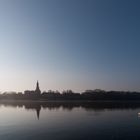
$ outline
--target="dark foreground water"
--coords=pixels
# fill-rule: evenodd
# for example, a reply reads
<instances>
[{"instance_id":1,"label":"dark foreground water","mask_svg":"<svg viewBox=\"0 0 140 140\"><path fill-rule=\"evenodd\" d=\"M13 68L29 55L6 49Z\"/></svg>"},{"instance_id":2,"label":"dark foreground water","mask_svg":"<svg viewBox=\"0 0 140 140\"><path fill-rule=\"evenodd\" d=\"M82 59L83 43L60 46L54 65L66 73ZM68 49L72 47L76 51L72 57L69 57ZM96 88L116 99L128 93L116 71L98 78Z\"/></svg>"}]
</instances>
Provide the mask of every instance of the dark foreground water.
<instances>
[{"instance_id":1,"label":"dark foreground water","mask_svg":"<svg viewBox=\"0 0 140 140\"><path fill-rule=\"evenodd\" d=\"M5 102L0 104L0 140L106 140L140 140L140 117L137 115L140 111L140 103L130 103L126 102L126 103L119 102L115 103L109 102L99 102L95 103L87 102L73 102L75 103L67 102L69 103L63 102L50 102L46 103L36 102Z\"/></svg>"}]
</instances>

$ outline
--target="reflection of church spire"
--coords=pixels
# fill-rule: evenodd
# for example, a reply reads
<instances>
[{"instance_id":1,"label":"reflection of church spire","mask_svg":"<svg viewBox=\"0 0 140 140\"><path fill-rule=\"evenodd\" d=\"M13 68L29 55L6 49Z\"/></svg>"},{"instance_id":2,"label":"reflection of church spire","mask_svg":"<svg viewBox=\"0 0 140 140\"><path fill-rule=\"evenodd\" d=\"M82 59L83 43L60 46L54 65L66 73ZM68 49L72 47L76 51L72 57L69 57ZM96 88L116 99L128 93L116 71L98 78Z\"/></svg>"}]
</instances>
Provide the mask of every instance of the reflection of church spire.
<instances>
[{"instance_id":1,"label":"reflection of church spire","mask_svg":"<svg viewBox=\"0 0 140 140\"><path fill-rule=\"evenodd\" d=\"M36 107L36 110L38 121L39 119L41 107L40 105L37 109Z\"/></svg>"},{"instance_id":2,"label":"reflection of church spire","mask_svg":"<svg viewBox=\"0 0 140 140\"><path fill-rule=\"evenodd\" d=\"M38 120L39 120L41 108L41 104L36 102L30 102L32 103L27 103L23 106L25 106L25 109L29 110L33 110L37 112L36 113Z\"/></svg>"},{"instance_id":3,"label":"reflection of church spire","mask_svg":"<svg viewBox=\"0 0 140 140\"><path fill-rule=\"evenodd\" d=\"M37 81L35 93L38 95L42 94L41 93L39 86L39 82Z\"/></svg>"}]
</instances>

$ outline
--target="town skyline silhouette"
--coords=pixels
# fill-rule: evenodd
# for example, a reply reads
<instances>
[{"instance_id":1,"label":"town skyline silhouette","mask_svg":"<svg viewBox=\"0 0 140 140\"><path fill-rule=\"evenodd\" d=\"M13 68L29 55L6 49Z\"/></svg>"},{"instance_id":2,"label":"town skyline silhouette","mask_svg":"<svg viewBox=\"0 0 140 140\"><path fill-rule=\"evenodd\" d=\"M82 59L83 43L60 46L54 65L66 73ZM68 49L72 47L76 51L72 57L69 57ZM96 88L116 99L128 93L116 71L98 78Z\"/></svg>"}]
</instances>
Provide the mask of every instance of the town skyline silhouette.
<instances>
[{"instance_id":1,"label":"town skyline silhouette","mask_svg":"<svg viewBox=\"0 0 140 140\"><path fill-rule=\"evenodd\" d=\"M55 101L64 100L72 101L81 100L89 100L93 101L100 100L112 100L116 101L121 100L140 100L140 92L132 91L134 92L128 91L107 91L99 89L91 90L86 90L80 93L79 92L75 92L71 90L65 90L62 92L50 90L41 92L39 82L37 79L35 90L25 90L24 93L20 92L5 92L1 94L0 95L0 100L34 100L38 101L49 100L57 100Z\"/></svg>"}]
</instances>

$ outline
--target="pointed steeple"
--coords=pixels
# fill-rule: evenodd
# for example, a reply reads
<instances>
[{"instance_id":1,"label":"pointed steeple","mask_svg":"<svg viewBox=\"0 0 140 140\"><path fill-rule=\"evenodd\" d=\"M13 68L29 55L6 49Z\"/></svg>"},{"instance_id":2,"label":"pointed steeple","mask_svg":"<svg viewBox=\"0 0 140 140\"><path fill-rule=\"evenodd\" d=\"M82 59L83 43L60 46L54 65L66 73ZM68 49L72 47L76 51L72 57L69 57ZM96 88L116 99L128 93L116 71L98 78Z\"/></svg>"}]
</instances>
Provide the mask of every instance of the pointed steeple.
<instances>
[{"instance_id":1,"label":"pointed steeple","mask_svg":"<svg viewBox=\"0 0 140 140\"><path fill-rule=\"evenodd\" d=\"M35 93L38 95L42 94L41 93L39 86L39 83L37 79L37 81Z\"/></svg>"},{"instance_id":2,"label":"pointed steeple","mask_svg":"<svg viewBox=\"0 0 140 140\"><path fill-rule=\"evenodd\" d=\"M39 88L39 83L37 79L36 90L40 89Z\"/></svg>"}]
</instances>

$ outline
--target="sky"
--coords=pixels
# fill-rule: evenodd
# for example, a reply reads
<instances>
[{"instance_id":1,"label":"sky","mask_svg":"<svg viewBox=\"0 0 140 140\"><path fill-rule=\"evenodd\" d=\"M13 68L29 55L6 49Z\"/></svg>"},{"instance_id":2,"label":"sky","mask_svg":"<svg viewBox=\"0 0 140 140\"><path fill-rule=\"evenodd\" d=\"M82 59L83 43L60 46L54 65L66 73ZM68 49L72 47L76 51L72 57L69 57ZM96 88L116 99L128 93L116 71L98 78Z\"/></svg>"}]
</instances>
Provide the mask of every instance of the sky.
<instances>
[{"instance_id":1,"label":"sky","mask_svg":"<svg viewBox=\"0 0 140 140\"><path fill-rule=\"evenodd\" d=\"M140 91L140 21L140 0L0 0L0 91L23 91L27 89L31 90L35 89L36 80L39 80L41 91L56 90L62 91L67 89L71 89L76 92L81 92L88 89L118 90L133 91Z\"/></svg>"}]
</instances>

